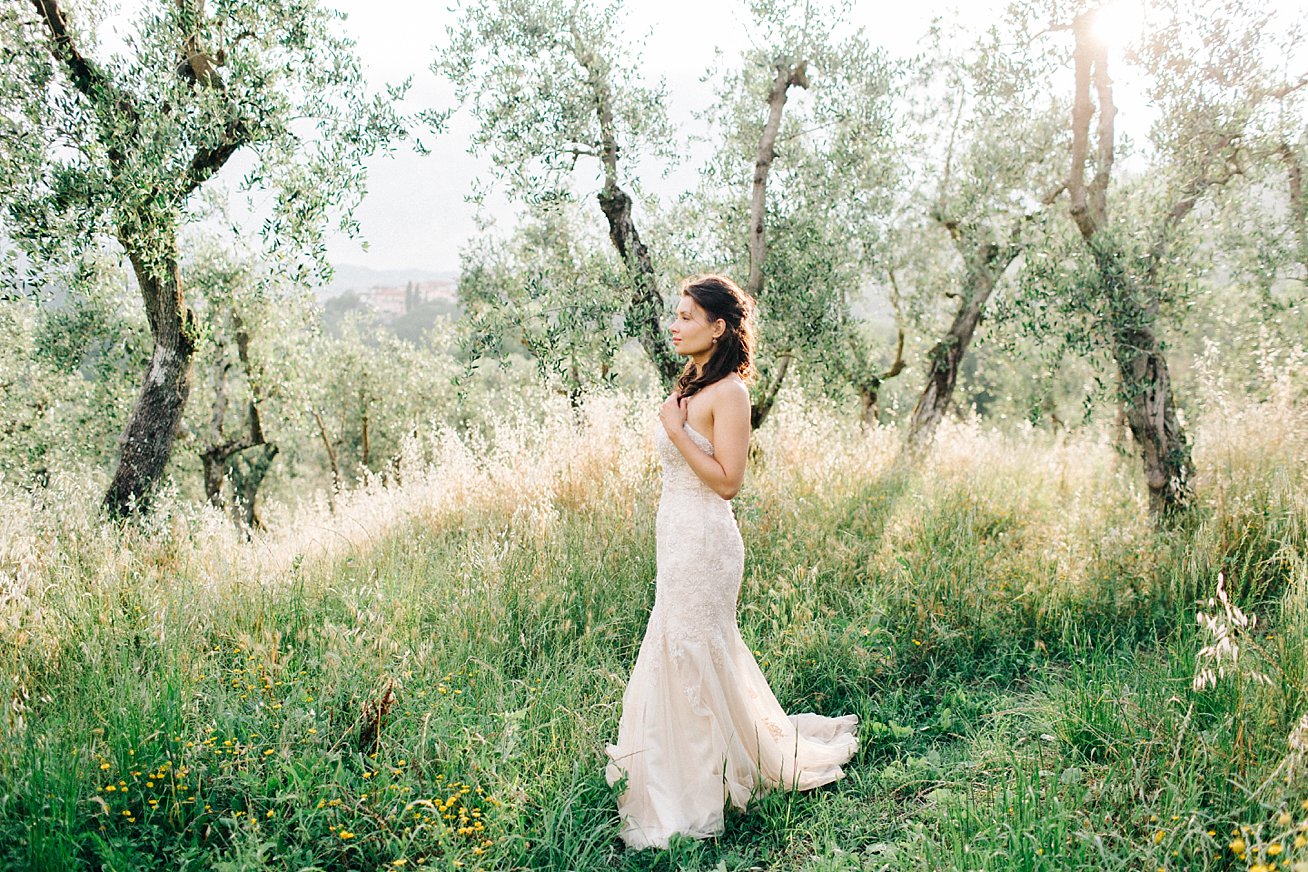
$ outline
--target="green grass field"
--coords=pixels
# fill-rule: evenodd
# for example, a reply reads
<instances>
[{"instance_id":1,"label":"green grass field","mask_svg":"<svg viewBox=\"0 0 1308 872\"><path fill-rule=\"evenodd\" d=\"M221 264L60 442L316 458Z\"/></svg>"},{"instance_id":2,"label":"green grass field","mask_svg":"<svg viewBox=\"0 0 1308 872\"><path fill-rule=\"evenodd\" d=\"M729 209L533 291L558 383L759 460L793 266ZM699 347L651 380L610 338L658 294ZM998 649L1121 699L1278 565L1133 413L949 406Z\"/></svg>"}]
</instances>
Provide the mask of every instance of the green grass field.
<instances>
[{"instance_id":1,"label":"green grass field","mask_svg":"<svg viewBox=\"0 0 1308 872\"><path fill-rule=\"evenodd\" d=\"M748 553L739 613L743 633L786 709L861 716L861 747L844 780L811 794L765 794L716 841L676 843L668 852L623 850L602 760L653 595L657 462L645 436L655 407L633 401L594 402L581 425L562 412L546 424L510 421L472 441L443 432L411 447L399 481L339 496L333 514L320 502L267 510L273 531L246 541L214 514L174 504L141 527L118 532L93 518L94 484L57 480L42 504L13 491L0 500L0 866L25 869L794 869L817 870L1308 869L1308 626L1308 408L1277 394L1194 420L1197 506L1182 522L1157 530L1147 516L1138 466L1101 436L950 426L921 470L895 467L896 431L860 431L823 414L785 407L757 436L758 453L736 507ZM1220 572L1232 606L1212 603Z\"/></svg>"}]
</instances>

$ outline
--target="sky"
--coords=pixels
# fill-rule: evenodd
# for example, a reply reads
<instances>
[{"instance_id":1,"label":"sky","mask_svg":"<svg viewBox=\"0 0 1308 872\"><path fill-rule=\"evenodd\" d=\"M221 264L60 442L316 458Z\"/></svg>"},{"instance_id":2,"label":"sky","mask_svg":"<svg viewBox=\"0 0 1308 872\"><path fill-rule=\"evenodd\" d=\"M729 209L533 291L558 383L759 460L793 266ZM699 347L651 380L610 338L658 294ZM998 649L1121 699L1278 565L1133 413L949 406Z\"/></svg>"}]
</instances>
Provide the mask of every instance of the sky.
<instances>
[{"instance_id":1,"label":"sky","mask_svg":"<svg viewBox=\"0 0 1308 872\"><path fill-rule=\"evenodd\" d=\"M405 143L391 156L377 156L369 162L368 193L355 212L366 244L338 233L328 240L328 259L335 264L392 270L458 271L460 249L478 232L476 208L466 200L478 178L487 178L489 162L466 151L475 124L466 112L456 110L442 134L420 133L429 155L418 155ZM686 144L686 159L663 179L658 174L664 168L637 165L632 170L665 197L693 187L698 165L708 157L708 146L692 139L699 126L694 114L712 105L711 87L700 80L720 49L729 60L748 44L747 9L743 0L626 0L625 38L640 43L645 81L665 80L670 118ZM347 15L345 25L374 88L414 77L404 108L409 111L456 108L452 86L430 71L429 65L446 40L446 28L454 19L453 0L326 0ZM1004 8L1007 0L900 0L853 0L849 28L863 27L868 37L895 57L911 56L935 17L952 17L968 29L980 30ZM1127 81L1118 83L1119 130L1141 134L1147 129L1149 109ZM493 192L483 209L502 228L514 225L518 209ZM1268 0L1269 5L1291 14L1308 12L1308 0ZM125 22L144 0L123 0L116 19ZM223 174L238 179L244 172L238 156ZM1115 0L1132 5L1139 0Z\"/></svg>"}]
</instances>

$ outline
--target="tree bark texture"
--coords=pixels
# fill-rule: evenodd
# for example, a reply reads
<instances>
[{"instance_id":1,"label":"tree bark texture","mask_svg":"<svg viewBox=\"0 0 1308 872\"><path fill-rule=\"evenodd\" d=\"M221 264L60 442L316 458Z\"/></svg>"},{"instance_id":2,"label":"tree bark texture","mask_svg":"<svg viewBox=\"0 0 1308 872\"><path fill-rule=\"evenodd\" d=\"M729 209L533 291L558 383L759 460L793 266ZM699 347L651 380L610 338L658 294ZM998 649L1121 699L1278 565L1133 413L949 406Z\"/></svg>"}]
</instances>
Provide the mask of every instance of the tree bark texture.
<instances>
[{"instance_id":1,"label":"tree bark texture","mask_svg":"<svg viewBox=\"0 0 1308 872\"><path fill-rule=\"evenodd\" d=\"M879 373L864 368L854 383L859 395L861 408L860 425L864 430L879 421L879 392L885 381L900 374L905 368L903 353L905 335L901 325L898 332L895 358L890 367ZM898 305L896 311L898 316Z\"/></svg>"},{"instance_id":2,"label":"tree bark texture","mask_svg":"<svg viewBox=\"0 0 1308 872\"><path fill-rule=\"evenodd\" d=\"M1067 184L1070 201L1069 214L1093 257L1099 279L1097 291L1106 295L1109 342L1120 378L1127 421L1141 455L1150 495L1150 508L1156 516L1172 513L1188 504L1192 471L1189 447L1175 410L1167 361L1154 327L1159 309L1159 268L1172 228L1191 210L1207 178L1197 187L1192 183L1165 220L1150 253L1150 265L1142 278L1130 275L1124 254L1112 240L1107 225L1107 188L1114 159L1114 106L1106 45L1092 36L1093 11L1078 16L1074 22L1075 95L1072 122L1072 163ZM1098 149L1094 177L1086 184L1091 119L1097 114Z\"/></svg>"},{"instance_id":3,"label":"tree bark texture","mask_svg":"<svg viewBox=\"0 0 1308 872\"><path fill-rule=\"evenodd\" d=\"M1296 238L1298 252L1297 259L1308 273L1308 200L1305 196L1303 163L1298 152L1289 143L1283 143L1279 149L1280 156L1286 167L1289 196L1290 218Z\"/></svg>"},{"instance_id":4,"label":"tree bark texture","mask_svg":"<svg viewBox=\"0 0 1308 872\"><path fill-rule=\"evenodd\" d=\"M164 258L140 253L133 240L124 240L145 304L154 344L151 360L134 407L122 438L119 462L104 499L104 506L111 516L122 517L145 508L169 460L190 388L190 365L194 350L191 314L185 305L172 236L168 233Z\"/></svg>"},{"instance_id":5,"label":"tree bark texture","mask_svg":"<svg viewBox=\"0 0 1308 872\"><path fill-rule=\"evenodd\" d=\"M257 514L257 494L266 475L279 450L275 444L264 443L233 456L228 467L228 477L232 487L233 509L245 530L261 529L263 525Z\"/></svg>"},{"instance_id":6,"label":"tree bark texture","mask_svg":"<svg viewBox=\"0 0 1308 872\"><path fill-rule=\"evenodd\" d=\"M775 156L775 145L791 85L808 88L806 61L801 61L793 66L777 65L777 74L767 97L768 115L761 134L756 155L755 168L752 182L749 233L749 248L750 264L746 290L757 300L764 289L764 262L766 254L766 188L771 166Z\"/></svg>"},{"instance_id":7,"label":"tree bark texture","mask_svg":"<svg viewBox=\"0 0 1308 872\"><path fill-rule=\"evenodd\" d=\"M108 514L117 517L145 509L170 457L189 390L190 364L194 349L192 316L184 301L176 244L176 221L188 195L221 168L250 135L235 113L226 123L215 145L198 147L176 191L161 190L158 182L147 189L135 188L126 156L135 148L142 112L129 89L121 88L74 43L65 13L57 0L33 0L36 13L49 34L49 49L56 62L64 68L74 89L88 102L101 124L97 135L116 182L122 182L116 234L130 261L142 294L154 344L151 360L122 439L119 462L103 502ZM203 5L196 7L196 14L203 17Z\"/></svg>"},{"instance_id":8,"label":"tree bark texture","mask_svg":"<svg viewBox=\"0 0 1308 872\"><path fill-rule=\"evenodd\" d=\"M756 430L763 425L774 405L778 394L792 360L791 355L781 355L774 371L769 367L759 367L759 375L758 384L751 405L751 429Z\"/></svg>"},{"instance_id":9,"label":"tree bark texture","mask_svg":"<svg viewBox=\"0 0 1308 872\"><path fill-rule=\"evenodd\" d=\"M1156 515L1167 514L1185 506L1189 499L1192 470L1189 445L1176 413L1171 389L1168 365L1153 327L1153 319L1144 310L1127 277L1121 272L1120 257L1109 253L1101 258L1100 274L1111 282L1106 289L1114 304L1112 347L1123 391L1122 403L1128 426L1140 451L1148 485L1151 511Z\"/></svg>"},{"instance_id":10,"label":"tree bark texture","mask_svg":"<svg viewBox=\"0 0 1308 872\"><path fill-rule=\"evenodd\" d=\"M614 182L607 182L598 195L599 203L608 223L610 239L626 268L631 286L631 296L625 320L628 334L636 337L665 387L671 387L681 371L681 364L666 335L663 324L664 302L657 286L653 264L648 248L641 239L632 218L632 201L628 194Z\"/></svg>"}]
</instances>

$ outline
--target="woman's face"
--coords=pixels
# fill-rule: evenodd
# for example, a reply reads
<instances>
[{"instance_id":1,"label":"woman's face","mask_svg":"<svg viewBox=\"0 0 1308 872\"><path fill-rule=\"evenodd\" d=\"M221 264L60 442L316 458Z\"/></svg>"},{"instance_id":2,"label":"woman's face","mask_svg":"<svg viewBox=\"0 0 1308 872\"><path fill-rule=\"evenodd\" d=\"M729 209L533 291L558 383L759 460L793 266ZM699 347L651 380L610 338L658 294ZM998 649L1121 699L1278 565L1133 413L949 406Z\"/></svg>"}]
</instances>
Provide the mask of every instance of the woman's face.
<instances>
[{"instance_id":1,"label":"woman's face","mask_svg":"<svg viewBox=\"0 0 1308 872\"><path fill-rule=\"evenodd\" d=\"M670 330L675 350L678 354L691 357L699 364L708 359L714 346L714 338L725 325L720 318L718 322L711 322L707 313L689 294L683 294L680 298Z\"/></svg>"}]
</instances>

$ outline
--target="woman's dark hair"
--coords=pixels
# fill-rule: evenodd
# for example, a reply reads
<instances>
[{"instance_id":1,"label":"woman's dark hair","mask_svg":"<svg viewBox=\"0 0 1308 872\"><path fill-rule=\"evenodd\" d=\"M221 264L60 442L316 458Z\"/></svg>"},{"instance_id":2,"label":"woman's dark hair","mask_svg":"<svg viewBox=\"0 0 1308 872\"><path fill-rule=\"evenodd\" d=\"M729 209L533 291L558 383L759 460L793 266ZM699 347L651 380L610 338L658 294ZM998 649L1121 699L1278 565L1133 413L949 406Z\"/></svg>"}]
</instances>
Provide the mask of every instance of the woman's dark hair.
<instances>
[{"instance_id":1,"label":"woman's dark hair","mask_svg":"<svg viewBox=\"0 0 1308 872\"><path fill-rule=\"evenodd\" d=\"M680 291L683 296L688 296L707 314L710 324L720 319L726 323L725 330L715 343L712 354L702 369L689 360L675 386L682 397L689 397L734 372L747 382L753 377L753 349L754 339L752 323L755 301L726 276L714 274L692 276L683 281Z\"/></svg>"}]
</instances>

